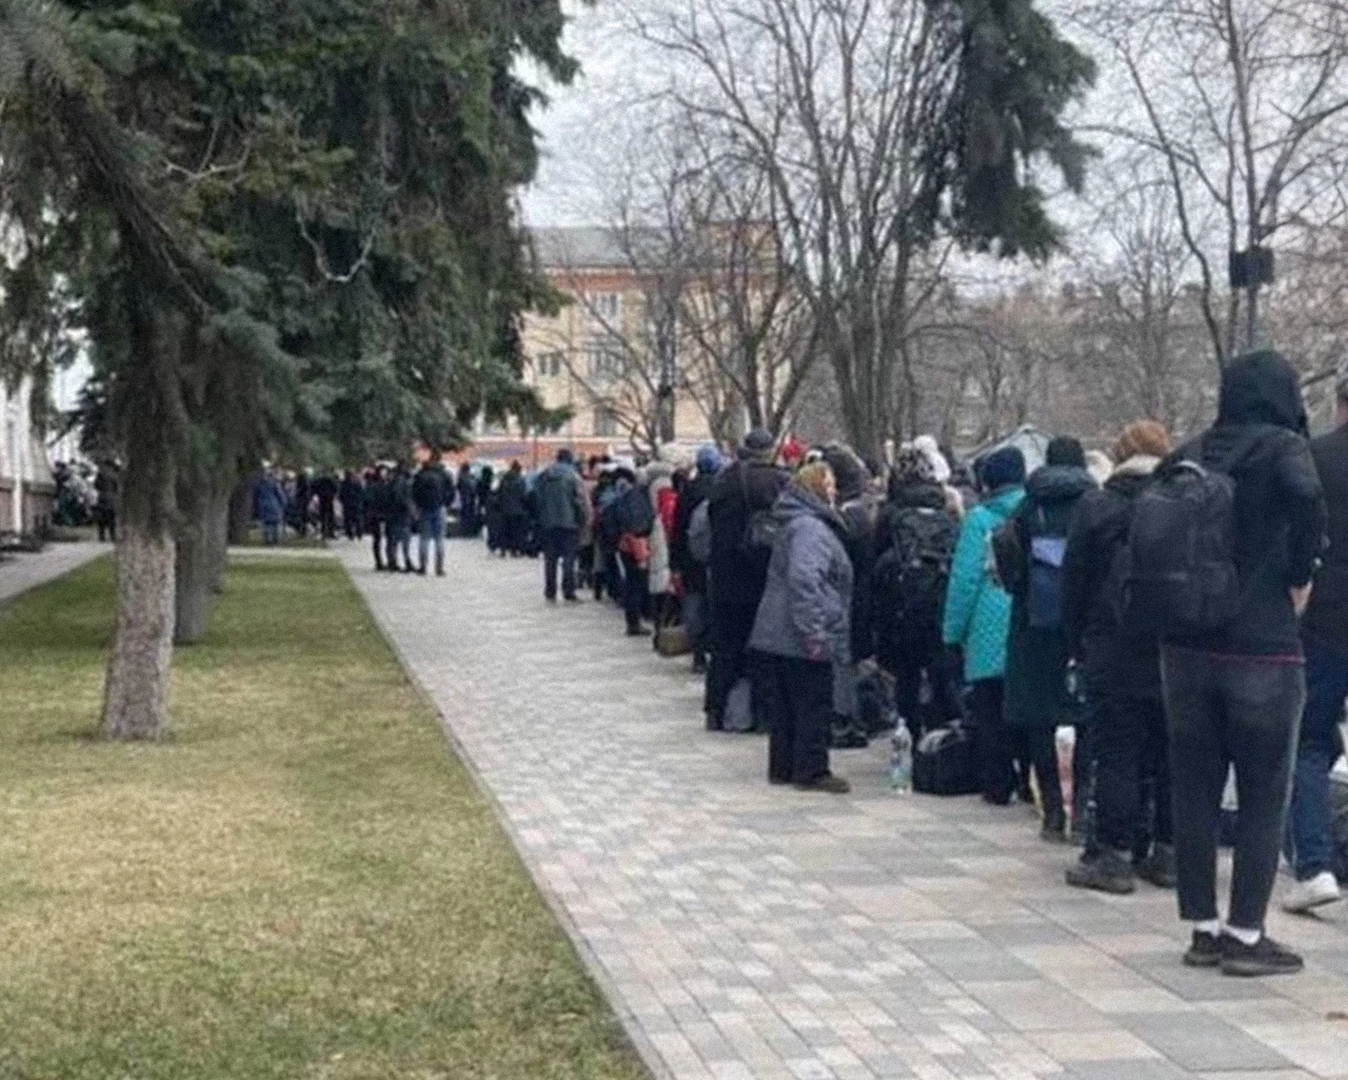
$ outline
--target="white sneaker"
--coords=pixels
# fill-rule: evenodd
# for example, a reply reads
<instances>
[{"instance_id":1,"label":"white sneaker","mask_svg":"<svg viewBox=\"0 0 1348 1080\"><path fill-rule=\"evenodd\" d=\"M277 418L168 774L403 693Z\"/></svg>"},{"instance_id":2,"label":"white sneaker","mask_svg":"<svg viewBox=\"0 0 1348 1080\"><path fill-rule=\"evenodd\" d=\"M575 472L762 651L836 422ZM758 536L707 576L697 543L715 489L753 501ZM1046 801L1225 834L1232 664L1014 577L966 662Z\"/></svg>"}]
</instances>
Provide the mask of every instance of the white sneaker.
<instances>
[{"instance_id":1,"label":"white sneaker","mask_svg":"<svg viewBox=\"0 0 1348 1080\"><path fill-rule=\"evenodd\" d=\"M1326 871L1309 880L1297 882L1287 893L1282 904L1284 911L1295 914L1305 914L1321 906L1339 901L1341 897L1339 886L1333 873Z\"/></svg>"}]
</instances>

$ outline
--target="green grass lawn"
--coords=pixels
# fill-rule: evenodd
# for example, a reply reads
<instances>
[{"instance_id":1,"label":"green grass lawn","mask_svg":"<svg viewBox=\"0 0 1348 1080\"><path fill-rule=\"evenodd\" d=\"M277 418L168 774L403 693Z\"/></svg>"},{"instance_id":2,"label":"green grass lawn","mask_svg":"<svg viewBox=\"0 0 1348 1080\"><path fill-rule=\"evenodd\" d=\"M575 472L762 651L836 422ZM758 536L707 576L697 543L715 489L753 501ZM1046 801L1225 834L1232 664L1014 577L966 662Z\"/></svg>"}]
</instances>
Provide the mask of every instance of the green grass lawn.
<instances>
[{"instance_id":1,"label":"green grass lawn","mask_svg":"<svg viewBox=\"0 0 1348 1080\"><path fill-rule=\"evenodd\" d=\"M0 1080L163 1080L569 1078L637 1078L643 1070L502 832L446 745L432 709L406 679L339 566L325 561L253 559L233 564L208 642L177 654L172 740L158 745L110 745L95 739L104 657L111 633L112 571L105 559L0 609Z\"/></svg>"}]
</instances>

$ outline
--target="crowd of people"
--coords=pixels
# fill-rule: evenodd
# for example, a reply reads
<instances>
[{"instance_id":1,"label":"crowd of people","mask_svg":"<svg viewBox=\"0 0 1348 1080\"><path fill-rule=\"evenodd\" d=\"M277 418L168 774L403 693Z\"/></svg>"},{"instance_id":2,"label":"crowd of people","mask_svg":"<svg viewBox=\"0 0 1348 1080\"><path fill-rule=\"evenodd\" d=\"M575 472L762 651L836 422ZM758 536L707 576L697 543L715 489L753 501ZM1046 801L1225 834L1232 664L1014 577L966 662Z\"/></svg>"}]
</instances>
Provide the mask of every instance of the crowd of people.
<instances>
[{"instance_id":1,"label":"crowd of people","mask_svg":"<svg viewBox=\"0 0 1348 1080\"><path fill-rule=\"evenodd\" d=\"M711 445L685 461L576 461L567 449L533 476L514 464L500 477L464 466L454 478L438 466L378 468L334 485L344 516L373 538L376 569L411 571L410 536L420 536L418 571L442 573L446 509L456 510L458 536L481 536L499 556L543 555L545 601L613 600L628 636L653 636L662 653L688 653L705 680L704 710L709 731L768 733L767 780L805 790L845 793L851 785L831 768L831 753L890 735L942 777L932 791L978 793L992 805L1032 804L1044 842L1080 846L1065 868L1068 885L1126 895L1142 881L1177 890L1180 917L1193 926L1185 963L1243 976L1299 971L1302 960L1263 932L1282 856L1295 876L1283 906L1302 913L1339 899L1330 790L1348 689L1348 381L1339 387L1337 430L1312 442L1296 371L1275 352L1244 356L1225 369L1214 426L1179 447L1155 420L1126 423L1103 455L1070 436L1054 437L1031 470L1020 447L1006 443L960 464L927 436L897 449L889 462L866 461L844 445L782 448L767 431L751 431L728 461ZM1223 832L1235 851L1229 910L1219 916L1216 857ZM1223 816L1235 793L1234 828Z\"/></svg>"}]
</instances>

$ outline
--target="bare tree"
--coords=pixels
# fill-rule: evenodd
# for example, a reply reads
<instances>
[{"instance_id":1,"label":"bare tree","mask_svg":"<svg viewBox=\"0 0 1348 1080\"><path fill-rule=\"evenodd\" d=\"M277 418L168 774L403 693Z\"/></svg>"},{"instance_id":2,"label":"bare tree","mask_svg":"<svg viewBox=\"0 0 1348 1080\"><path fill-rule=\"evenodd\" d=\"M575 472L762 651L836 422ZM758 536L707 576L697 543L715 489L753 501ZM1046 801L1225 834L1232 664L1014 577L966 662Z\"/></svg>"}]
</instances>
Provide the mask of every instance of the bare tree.
<instances>
[{"instance_id":1,"label":"bare tree","mask_svg":"<svg viewBox=\"0 0 1348 1080\"><path fill-rule=\"evenodd\" d=\"M770 187L773 224L811 313L815 346L833 367L841 412L854 445L872 454L900 427L898 384L913 386L912 332L940 288L940 275L914 273L923 255L952 233L968 241L973 232L943 228L977 203L973 189L946 201L956 173L1006 149L1035 125L1017 124L996 131L1008 101L973 100L982 73L995 69L1012 79L1043 57L1008 62L973 56L978 41L1016 45L1014 36L973 34L960 5L902 0L666 0L632 16L637 33L680 61L679 80L670 92L681 108L762 172ZM1065 136L1006 155L977 191L998 207L979 222L977 241L992 247L990 221L1008 218L1036 218L1038 187L1020 185L1028 170L1011 163L1043 150L1070 174L1080 150ZM1048 62L1061 64L1068 97L1089 74L1090 64L1066 46L1059 48L1049 29L1034 42L1054 41ZM1040 115L1055 118L1062 101L1055 101ZM976 153L961 140L981 138Z\"/></svg>"},{"instance_id":2,"label":"bare tree","mask_svg":"<svg viewBox=\"0 0 1348 1080\"><path fill-rule=\"evenodd\" d=\"M1289 236L1340 218L1343 208L1332 198L1344 170L1348 112L1348 16L1341 0L1080 0L1073 15L1078 25L1112 56L1117 84L1101 98L1116 115L1095 127L1153 153L1172 192L1177 223L1196 264L1201 311L1219 364L1259 338L1259 281L1224 293L1219 281L1227 253L1265 249Z\"/></svg>"}]
</instances>

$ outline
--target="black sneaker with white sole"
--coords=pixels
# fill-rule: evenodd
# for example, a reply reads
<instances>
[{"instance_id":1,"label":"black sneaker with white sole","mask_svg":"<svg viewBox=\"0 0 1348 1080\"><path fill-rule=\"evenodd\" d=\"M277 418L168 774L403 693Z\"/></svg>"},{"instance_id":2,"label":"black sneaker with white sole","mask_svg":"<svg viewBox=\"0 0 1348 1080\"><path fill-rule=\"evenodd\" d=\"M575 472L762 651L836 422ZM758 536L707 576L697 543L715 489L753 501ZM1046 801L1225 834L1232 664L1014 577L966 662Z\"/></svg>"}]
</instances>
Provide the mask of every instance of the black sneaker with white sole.
<instances>
[{"instance_id":1,"label":"black sneaker with white sole","mask_svg":"<svg viewBox=\"0 0 1348 1080\"><path fill-rule=\"evenodd\" d=\"M1215 968L1220 966L1223 958L1222 942L1217 935L1201 930L1194 930L1191 945L1182 958L1186 966L1197 968Z\"/></svg>"},{"instance_id":2,"label":"black sneaker with white sole","mask_svg":"<svg viewBox=\"0 0 1348 1080\"><path fill-rule=\"evenodd\" d=\"M1302 958L1291 950L1279 944L1265 934L1253 945L1247 945L1230 934L1223 934L1221 941L1222 952L1220 966L1224 975L1240 977L1256 977L1300 972L1304 966Z\"/></svg>"}]
</instances>

